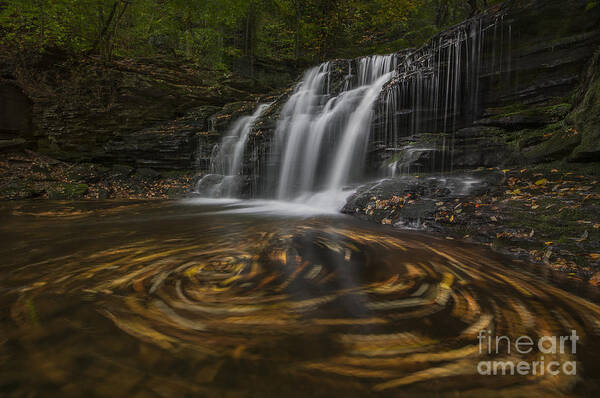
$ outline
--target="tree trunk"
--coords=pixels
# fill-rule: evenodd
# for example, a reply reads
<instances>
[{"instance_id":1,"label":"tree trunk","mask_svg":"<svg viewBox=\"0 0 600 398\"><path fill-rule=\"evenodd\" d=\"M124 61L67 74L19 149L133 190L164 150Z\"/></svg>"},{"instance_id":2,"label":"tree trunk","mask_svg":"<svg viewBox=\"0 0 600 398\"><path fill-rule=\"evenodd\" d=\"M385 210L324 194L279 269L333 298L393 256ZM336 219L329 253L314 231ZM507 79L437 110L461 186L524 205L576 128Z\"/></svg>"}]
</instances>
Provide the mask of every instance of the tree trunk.
<instances>
[{"instance_id":1,"label":"tree trunk","mask_svg":"<svg viewBox=\"0 0 600 398\"><path fill-rule=\"evenodd\" d=\"M95 53L99 46L105 39L105 37L111 25L116 13L119 4L119 0L116 0L113 5L110 13L106 21L104 22L103 27L98 37L93 44L91 50L90 48L89 53Z\"/></svg>"},{"instance_id":2,"label":"tree trunk","mask_svg":"<svg viewBox=\"0 0 600 398\"><path fill-rule=\"evenodd\" d=\"M254 2L251 2L248 9L246 21L245 53L248 61L248 69L250 77L254 77L254 53L256 41L256 11L254 6Z\"/></svg>"},{"instance_id":3,"label":"tree trunk","mask_svg":"<svg viewBox=\"0 0 600 398\"><path fill-rule=\"evenodd\" d=\"M471 17L475 16L478 12L479 11L478 8L477 0L468 0L468 1L470 8L470 17Z\"/></svg>"},{"instance_id":4,"label":"tree trunk","mask_svg":"<svg viewBox=\"0 0 600 398\"><path fill-rule=\"evenodd\" d=\"M296 23L295 36L295 56L296 64L298 64L300 58L301 48L301 31L302 23L301 25L302 19L302 7L301 0L295 0Z\"/></svg>"},{"instance_id":5,"label":"tree trunk","mask_svg":"<svg viewBox=\"0 0 600 398\"><path fill-rule=\"evenodd\" d=\"M448 1L449 0L437 0L436 5L436 18L435 22L436 26L440 28L446 25L448 17L449 6Z\"/></svg>"},{"instance_id":6,"label":"tree trunk","mask_svg":"<svg viewBox=\"0 0 600 398\"><path fill-rule=\"evenodd\" d=\"M115 39L117 35L118 27L119 24L128 7L130 3L129 1L125 1L122 8L119 13L114 23L112 33L111 35L107 37L107 50L106 55L107 59L111 59L114 48Z\"/></svg>"}]
</instances>

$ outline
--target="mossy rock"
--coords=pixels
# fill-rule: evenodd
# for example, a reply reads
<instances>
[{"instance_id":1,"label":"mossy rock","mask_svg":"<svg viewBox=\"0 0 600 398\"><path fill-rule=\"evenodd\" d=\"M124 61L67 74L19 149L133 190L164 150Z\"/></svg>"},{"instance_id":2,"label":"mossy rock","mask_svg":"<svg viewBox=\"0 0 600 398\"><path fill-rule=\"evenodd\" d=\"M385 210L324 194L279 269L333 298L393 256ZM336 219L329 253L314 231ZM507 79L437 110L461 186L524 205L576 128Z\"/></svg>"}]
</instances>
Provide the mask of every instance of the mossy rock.
<instances>
[{"instance_id":1,"label":"mossy rock","mask_svg":"<svg viewBox=\"0 0 600 398\"><path fill-rule=\"evenodd\" d=\"M600 161L600 48L595 54L582 86L588 89L582 93L580 101L574 112L570 115L568 119L581 134L581 142L573 151L569 159L571 161Z\"/></svg>"},{"instance_id":2,"label":"mossy rock","mask_svg":"<svg viewBox=\"0 0 600 398\"><path fill-rule=\"evenodd\" d=\"M87 184L61 184L59 185L48 189L48 198L51 200L69 200L82 199L88 192L89 188Z\"/></svg>"},{"instance_id":3,"label":"mossy rock","mask_svg":"<svg viewBox=\"0 0 600 398\"><path fill-rule=\"evenodd\" d=\"M534 146L523 149L522 153L528 159L535 162L545 162L557 160L569 155L581 142L581 135L576 130L560 125L556 125L546 130L538 130L528 133L522 139L519 145L522 146L529 140L529 144L534 140L543 140L542 142Z\"/></svg>"},{"instance_id":4,"label":"mossy rock","mask_svg":"<svg viewBox=\"0 0 600 398\"><path fill-rule=\"evenodd\" d=\"M133 173L134 169L133 167L126 165L115 164L112 168L113 175L127 177L131 175Z\"/></svg>"},{"instance_id":5,"label":"mossy rock","mask_svg":"<svg viewBox=\"0 0 600 398\"><path fill-rule=\"evenodd\" d=\"M551 124L557 123L565 119L571 108L571 104L567 103L560 103L552 105L539 107L537 106L526 106L518 104L503 108L490 109L491 116L476 123L486 126L493 126L511 130L517 130L527 128L535 128Z\"/></svg>"},{"instance_id":6,"label":"mossy rock","mask_svg":"<svg viewBox=\"0 0 600 398\"><path fill-rule=\"evenodd\" d=\"M161 177L161 173L153 169L149 168L138 168L135 173L144 178L151 179L156 179Z\"/></svg>"},{"instance_id":7,"label":"mossy rock","mask_svg":"<svg viewBox=\"0 0 600 398\"><path fill-rule=\"evenodd\" d=\"M19 181L10 183L0 187L0 199L5 200L17 200L30 199L42 196L44 193L44 189L34 184L30 181L24 180L26 181L19 182Z\"/></svg>"}]
</instances>

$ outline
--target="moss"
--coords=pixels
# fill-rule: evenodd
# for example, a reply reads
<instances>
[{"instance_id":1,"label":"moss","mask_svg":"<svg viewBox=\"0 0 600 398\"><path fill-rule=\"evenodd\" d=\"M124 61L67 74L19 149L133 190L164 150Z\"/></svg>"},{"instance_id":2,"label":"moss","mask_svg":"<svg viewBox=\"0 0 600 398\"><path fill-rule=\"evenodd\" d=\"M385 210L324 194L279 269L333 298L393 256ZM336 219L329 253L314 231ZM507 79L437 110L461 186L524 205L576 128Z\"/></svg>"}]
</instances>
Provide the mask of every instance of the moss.
<instances>
[{"instance_id":1,"label":"moss","mask_svg":"<svg viewBox=\"0 0 600 398\"><path fill-rule=\"evenodd\" d=\"M581 140L581 135L575 130L569 128L562 123L558 123L543 129L533 130L527 132L517 140L524 156L528 159L535 162L545 162L560 159L570 154L572 150L580 144ZM536 138L543 141L539 143L531 141Z\"/></svg>"},{"instance_id":2,"label":"moss","mask_svg":"<svg viewBox=\"0 0 600 398\"><path fill-rule=\"evenodd\" d=\"M48 198L52 200L67 200L82 199L87 193L89 189L88 184L60 184L48 189Z\"/></svg>"},{"instance_id":3,"label":"moss","mask_svg":"<svg viewBox=\"0 0 600 398\"><path fill-rule=\"evenodd\" d=\"M581 134L581 144L575 148L570 159L574 161L597 161L600 157L600 48L595 55L588 73L590 76L587 90L574 112L570 115L568 119Z\"/></svg>"},{"instance_id":4,"label":"moss","mask_svg":"<svg viewBox=\"0 0 600 398\"><path fill-rule=\"evenodd\" d=\"M505 108L502 113L493 116L493 118L502 118L512 116L540 117L538 118L547 117L552 117L561 119L566 117L571 107L571 103L561 103L542 107L530 107L522 105L517 105Z\"/></svg>"}]
</instances>

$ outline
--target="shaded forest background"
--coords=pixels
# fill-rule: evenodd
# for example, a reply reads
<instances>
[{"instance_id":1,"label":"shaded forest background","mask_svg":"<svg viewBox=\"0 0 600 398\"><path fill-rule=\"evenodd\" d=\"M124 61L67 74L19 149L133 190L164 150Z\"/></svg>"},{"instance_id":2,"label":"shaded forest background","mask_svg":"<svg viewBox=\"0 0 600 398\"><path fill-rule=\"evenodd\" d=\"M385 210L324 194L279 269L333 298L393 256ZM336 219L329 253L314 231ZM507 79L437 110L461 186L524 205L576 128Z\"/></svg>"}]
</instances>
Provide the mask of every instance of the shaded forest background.
<instances>
[{"instance_id":1,"label":"shaded forest background","mask_svg":"<svg viewBox=\"0 0 600 398\"><path fill-rule=\"evenodd\" d=\"M252 76L256 60L292 63L296 66L303 66L334 58L348 58L377 53L387 53L422 44L437 32L464 19L497 1L491 0L207 0L0 0L0 44L3 52L24 57L51 52L61 52L76 56L97 54L108 60L115 57L130 57L135 58L161 56L183 58L203 67L220 70L234 70Z\"/></svg>"}]
</instances>

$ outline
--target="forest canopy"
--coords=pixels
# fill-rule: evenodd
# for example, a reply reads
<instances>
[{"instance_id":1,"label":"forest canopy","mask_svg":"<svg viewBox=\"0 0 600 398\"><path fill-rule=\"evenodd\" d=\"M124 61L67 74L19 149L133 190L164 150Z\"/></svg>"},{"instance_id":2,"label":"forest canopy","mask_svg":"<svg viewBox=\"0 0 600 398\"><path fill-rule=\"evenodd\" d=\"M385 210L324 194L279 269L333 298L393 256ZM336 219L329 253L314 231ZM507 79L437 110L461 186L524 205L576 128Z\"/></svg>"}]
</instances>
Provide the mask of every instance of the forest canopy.
<instances>
[{"instance_id":1,"label":"forest canopy","mask_svg":"<svg viewBox=\"0 0 600 398\"><path fill-rule=\"evenodd\" d=\"M108 59L115 57L150 57L160 55L186 58L202 66L219 69L230 69L243 65L251 71L256 58L303 65L330 59L396 51L403 48L418 46L442 29L474 14L495 1L491 0L225 0L0 0L0 44L4 51L26 54L59 50L73 55L97 54Z\"/></svg>"}]
</instances>

